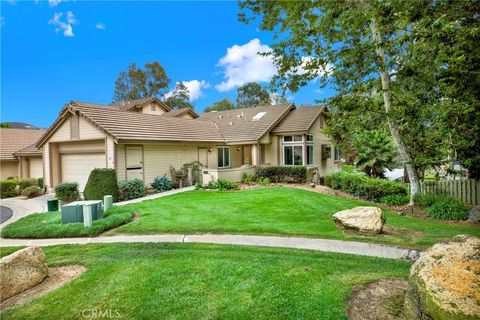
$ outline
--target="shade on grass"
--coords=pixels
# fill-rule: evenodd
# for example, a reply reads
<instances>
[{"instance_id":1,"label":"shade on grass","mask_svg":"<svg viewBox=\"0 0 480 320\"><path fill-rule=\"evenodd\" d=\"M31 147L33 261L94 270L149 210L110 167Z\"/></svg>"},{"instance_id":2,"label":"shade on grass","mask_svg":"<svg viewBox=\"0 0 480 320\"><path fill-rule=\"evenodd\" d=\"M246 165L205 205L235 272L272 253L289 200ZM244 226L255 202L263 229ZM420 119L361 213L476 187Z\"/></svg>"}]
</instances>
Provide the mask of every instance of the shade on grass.
<instances>
[{"instance_id":1,"label":"shade on grass","mask_svg":"<svg viewBox=\"0 0 480 320\"><path fill-rule=\"evenodd\" d=\"M157 233L232 233L299 236L375 242L418 248L424 248L455 235L464 234L480 235L480 227L464 224L454 224L431 220L426 220L410 217L400 216L394 213L386 212L387 226L395 228L394 233L378 236L363 236L345 235L337 230L331 216L336 212L361 205L376 205L370 203L298 189L283 187L271 187L237 191L193 191L131 205L140 214L140 218L115 230L116 233L152 234Z\"/></svg>"},{"instance_id":2,"label":"shade on grass","mask_svg":"<svg viewBox=\"0 0 480 320\"><path fill-rule=\"evenodd\" d=\"M368 257L297 250L190 244L98 244L48 247L44 249L49 265L83 264L88 270L81 277L59 289L28 304L2 313L1 319L79 319L90 310L112 310L121 319L346 319L348 296L356 287L366 282L385 277L406 277L410 266L409 262ZM13 251L2 249L2 255Z\"/></svg>"}]
</instances>

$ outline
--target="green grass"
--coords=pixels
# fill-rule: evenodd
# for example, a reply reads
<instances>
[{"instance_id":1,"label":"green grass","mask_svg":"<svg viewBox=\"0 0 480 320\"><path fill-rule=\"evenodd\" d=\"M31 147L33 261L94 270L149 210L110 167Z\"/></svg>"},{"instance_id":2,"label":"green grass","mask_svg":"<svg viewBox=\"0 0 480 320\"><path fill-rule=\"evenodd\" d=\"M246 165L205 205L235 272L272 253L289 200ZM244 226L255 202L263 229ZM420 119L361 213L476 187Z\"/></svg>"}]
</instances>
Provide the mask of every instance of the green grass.
<instances>
[{"instance_id":1,"label":"green grass","mask_svg":"<svg viewBox=\"0 0 480 320\"><path fill-rule=\"evenodd\" d=\"M322 194L304 190L284 187L272 187L238 191L193 191L131 205L140 214L140 218L113 231L117 234L125 233L140 234L171 233L231 233L299 236L366 241L418 248L425 248L437 242L458 234L471 234L480 236L480 227L469 224L455 224L402 216L385 211L387 226L396 228L395 233L376 236L345 235L337 230L331 216L336 212L361 205L376 205L371 203Z\"/></svg>"},{"instance_id":2,"label":"green grass","mask_svg":"<svg viewBox=\"0 0 480 320\"><path fill-rule=\"evenodd\" d=\"M1 319L84 319L85 314L90 315L92 309L113 313L117 319L347 319L347 300L352 291L363 283L386 277L408 277L410 262L369 257L298 250L191 244L95 244L48 247L44 249L49 266L80 264L87 268L87 272L64 286L23 306L0 313ZM13 249L2 249L2 255L10 253Z\"/></svg>"},{"instance_id":3,"label":"green grass","mask_svg":"<svg viewBox=\"0 0 480 320\"><path fill-rule=\"evenodd\" d=\"M53 238L76 237L87 237L95 236L103 232L119 226L132 220L134 213L134 209L130 207L115 207L105 213L105 218L94 221L91 227L85 228L82 223L61 224L61 217L59 212L37 213L25 217L4 227L1 232L1 236L5 238Z\"/></svg>"}]
</instances>

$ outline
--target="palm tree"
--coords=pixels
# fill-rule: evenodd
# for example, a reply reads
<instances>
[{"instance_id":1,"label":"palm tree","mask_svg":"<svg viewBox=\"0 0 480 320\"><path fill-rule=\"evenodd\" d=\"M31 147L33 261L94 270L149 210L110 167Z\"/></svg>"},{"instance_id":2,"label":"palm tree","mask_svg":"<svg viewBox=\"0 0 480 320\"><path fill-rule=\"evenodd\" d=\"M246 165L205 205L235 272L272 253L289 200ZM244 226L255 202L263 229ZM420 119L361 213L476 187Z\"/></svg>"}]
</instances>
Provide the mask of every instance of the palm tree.
<instances>
[{"instance_id":1,"label":"palm tree","mask_svg":"<svg viewBox=\"0 0 480 320\"><path fill-rule=\"evenodd\" d=\"M358 169L364 171L368 176L384 177L385 168L391 169L393 167L396 154L396 150L392 142L383 131L372 131L370 132L365 132L357 136L355 143L357 146L358 153L356 159L356 165Z\"/></svg>"}]
</instances>

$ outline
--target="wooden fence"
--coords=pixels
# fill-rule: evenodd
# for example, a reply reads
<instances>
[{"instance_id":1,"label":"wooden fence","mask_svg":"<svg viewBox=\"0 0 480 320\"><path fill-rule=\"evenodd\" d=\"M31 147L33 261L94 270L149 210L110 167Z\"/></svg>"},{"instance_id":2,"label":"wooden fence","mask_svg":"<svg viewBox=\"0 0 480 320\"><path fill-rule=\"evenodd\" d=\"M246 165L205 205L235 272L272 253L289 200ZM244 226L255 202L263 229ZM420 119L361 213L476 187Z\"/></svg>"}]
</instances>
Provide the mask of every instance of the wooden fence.
<instances>
[{"instance_id":1,"label":"wooden fence","mask_svg":"<svg viewBox=\"0 0 480 320\"><path fill-rule=\"evenodd\" d=\"M467 204L472 205L480 205L480 180L468 179L461 180L455 180L437 181L433 182L429 181L425 182L421 182L421 194L445 194L455 198Z\"/></svg>"}]
</instances>

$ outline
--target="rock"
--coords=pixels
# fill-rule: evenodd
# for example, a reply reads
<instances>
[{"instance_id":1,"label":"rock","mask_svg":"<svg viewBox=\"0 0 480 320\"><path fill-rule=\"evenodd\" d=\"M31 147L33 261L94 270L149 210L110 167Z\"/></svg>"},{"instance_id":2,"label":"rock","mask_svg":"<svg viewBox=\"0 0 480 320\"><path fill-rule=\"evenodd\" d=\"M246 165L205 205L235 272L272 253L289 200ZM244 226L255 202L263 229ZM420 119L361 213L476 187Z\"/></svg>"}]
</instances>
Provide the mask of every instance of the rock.
<instances>
[{"instance_id":1,"label":"rock","mask_svg":"<svg viewBox=\"0 0 480 320\"><path fill-rule=\"evenodd\" d=\"M473 222L480 222L480 206L473 206L469 212L468 220L472 221Z\"/></svg>"},{"instance_id":2,"label":"rock","mask_svg":"<svg viewBox=\"0 0 480 320\"><path fill-rule=\"evenodd\" d=\"M412 266L409 279L409 284L405 300L405 311L410 319L423 319L445 320L460 319L480 319L480 238L467 235L459 235L444 243L436 244L427 250Z\"/></svg>"},{"instance_id":3,"label":"rock","mask_svg":"<svg viewBox=\"0 0 480 320\"><path fill-rule=\"evenodd\" d=\"M5 257L1 258L0 263L0 301L3 301L13 296L18 293L23 291L42 282L44 278L48 276L48 268L45 262L45 256L42 250L38 247L29 247L15 252Z\"/></svg>"},{"instance_id":4,"label":"rock","mask_svg":"<svg viewBox=\"0 0 480 320\"><path fill-rule=\"evenodd\" d=\"M382 232L383 226L385 222L385 217L382 212L380 208L374 207L363 206L361 207L356 207L351 209L338 212L333 215L333 219L337 226L342 229L358 231L358 232L366 234L378 234Z\"/></svg>"}]
</instances>

